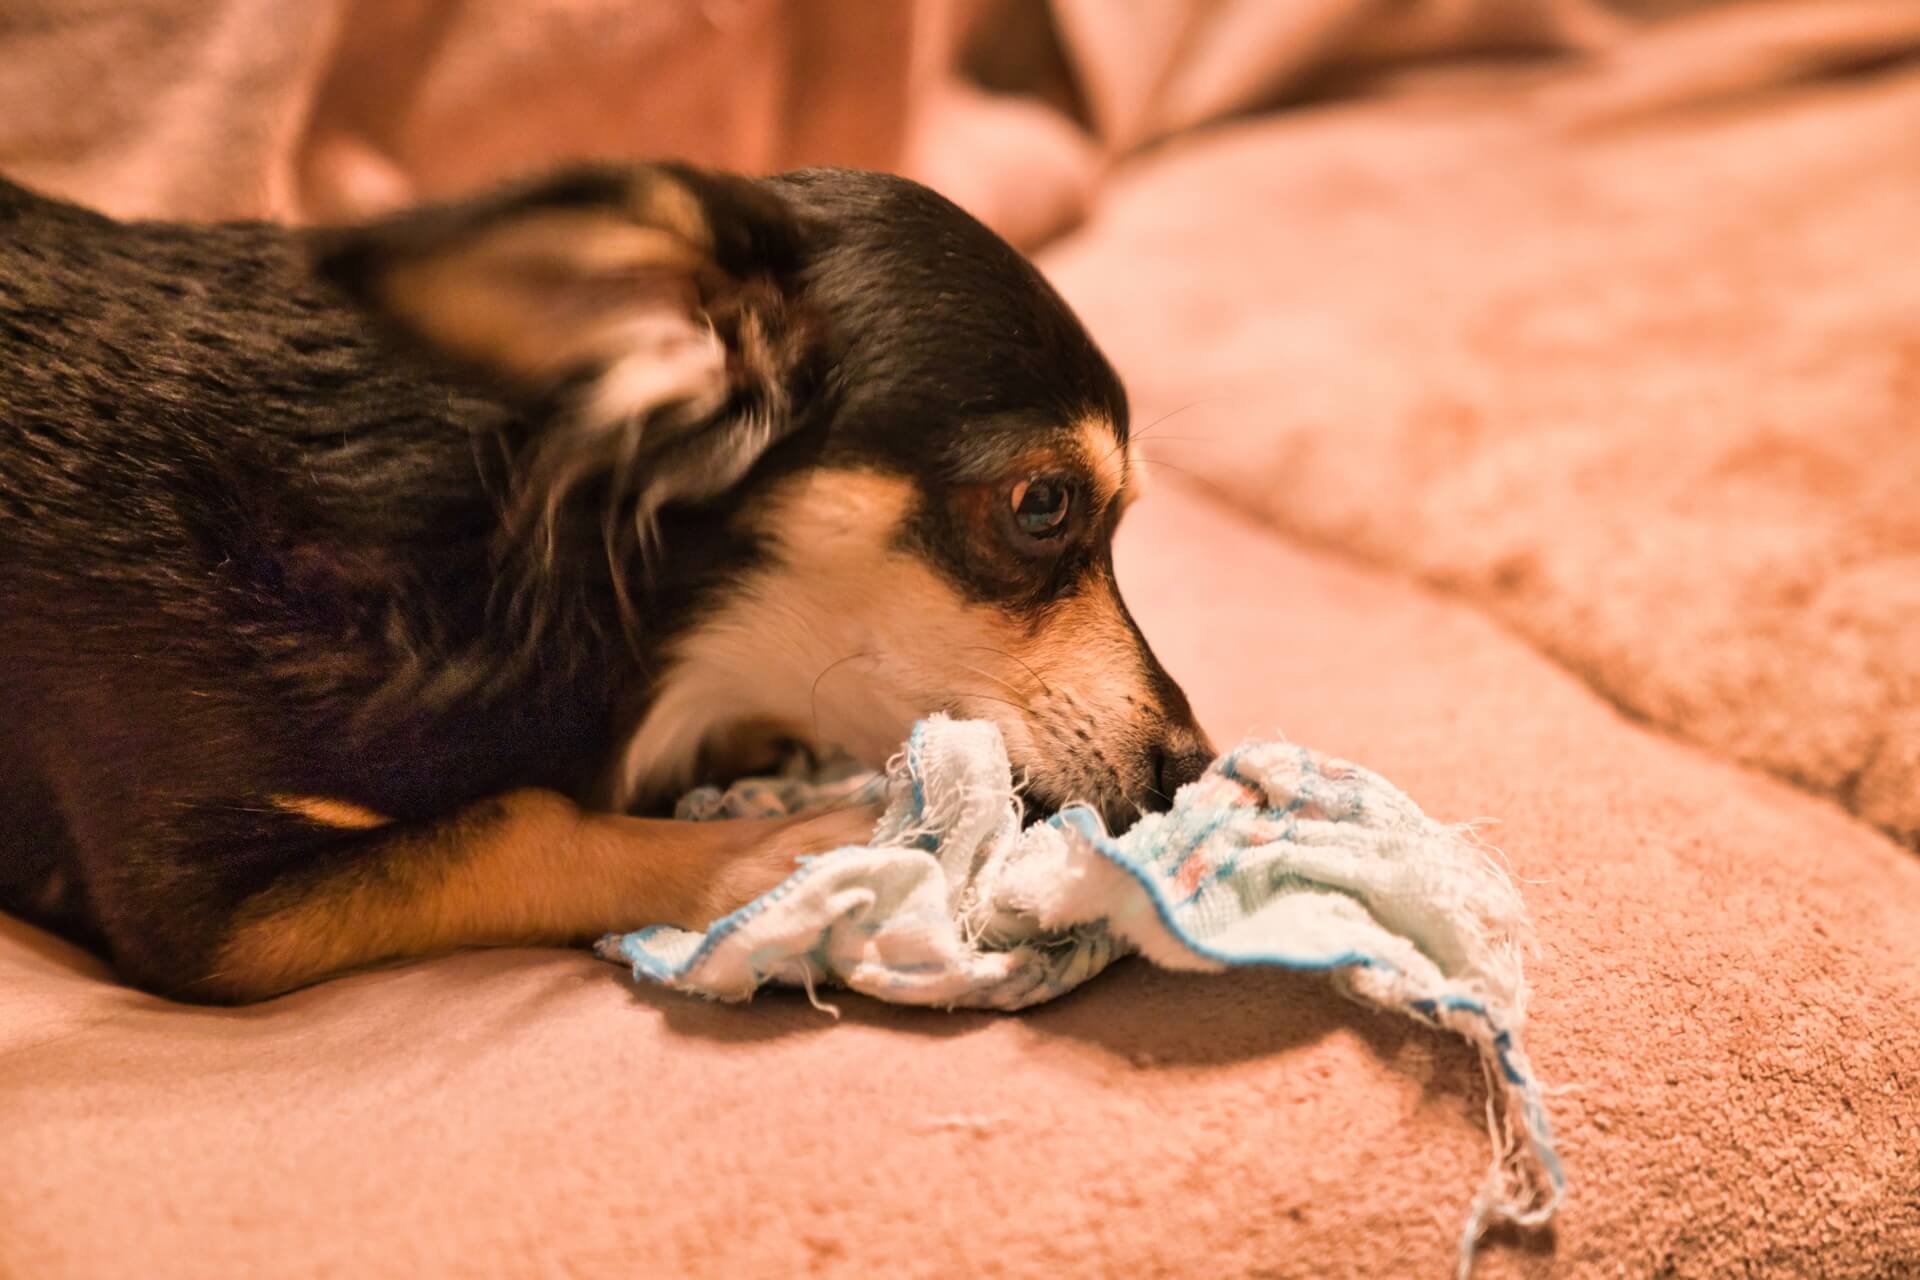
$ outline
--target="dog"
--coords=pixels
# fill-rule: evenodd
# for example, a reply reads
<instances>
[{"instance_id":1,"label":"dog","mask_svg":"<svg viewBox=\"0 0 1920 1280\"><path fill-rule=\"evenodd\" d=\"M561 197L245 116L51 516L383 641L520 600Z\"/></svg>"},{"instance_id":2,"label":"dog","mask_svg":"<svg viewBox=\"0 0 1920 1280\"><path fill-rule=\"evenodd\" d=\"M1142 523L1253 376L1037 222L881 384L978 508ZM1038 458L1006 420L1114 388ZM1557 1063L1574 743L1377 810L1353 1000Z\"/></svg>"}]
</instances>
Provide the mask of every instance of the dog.
<instances>
[{"instance_id":1,"label":"dog","mask_svg":"<svg viewBox=\"0 0 1920 1280\"><path fill-rule=\"evenodd\" d=\"M1110 549L1115 526L1138 486L1122 383L1068 307L1020 254L944 198L899 177L829 169L754 179L663 163L589 166L343 228L124 222L0 181L0 907L94 946L128 983L184 1002L254 1002L359 966L469 946L566 944L654 921L699 928L780 882L800 855L862 840L874 815L859 809L778 821L676 822L660 816L688 785L762 766L793 743L884 763L918 717L941 710L997 723L1035 811L1083 800L1122 826L1202 772L1212 749L1120 599Z\"/></svg>"}]
</instances>

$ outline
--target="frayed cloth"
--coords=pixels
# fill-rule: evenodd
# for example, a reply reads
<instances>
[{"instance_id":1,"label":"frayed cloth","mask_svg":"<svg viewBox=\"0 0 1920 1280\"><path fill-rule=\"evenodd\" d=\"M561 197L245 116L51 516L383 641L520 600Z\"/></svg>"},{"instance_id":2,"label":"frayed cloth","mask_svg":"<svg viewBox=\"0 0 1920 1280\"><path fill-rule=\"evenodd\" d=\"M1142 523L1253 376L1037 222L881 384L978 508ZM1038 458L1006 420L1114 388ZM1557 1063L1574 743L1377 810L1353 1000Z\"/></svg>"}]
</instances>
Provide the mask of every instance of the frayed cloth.
<instances>
[{"instance_id":1,"label":"frayed cloth","mask_svg":"<svg viewBox=\"0 0 1920 1280\"><path fill-rule=\"evenodd\" d=\"M1530 935L1518 891L1467 830L1437 824L1387 781L1361 767L1282 742L1250 742L1225 755L1175 796L1171 808L1113 836L1093 811L1077 805L1024 828L1006 752L994 725L937 716L920 723L884 776L837 770L702 789L682 799L682 818L769 816L851 799L887 801L871 842L806 859L785 883L698 934L661 925L603 939L598 951L648 981L717 1000L743 1000L768 981L805 987L831 982L888 1002L1014 1011L1058 997L1130 953L1169 969L1214 972L1255 965L1324 972L1348 996L1457 1034L1477 1047L1487 1074L1493 1161L1460 1237L1460 1274L1468 1273L1479 1236L1496 1221L1534 1227L1551 1218L1565 1186L1541 1092L1522 1045L1527 990L1521 963Z\"/></svg>"}]
</instances>

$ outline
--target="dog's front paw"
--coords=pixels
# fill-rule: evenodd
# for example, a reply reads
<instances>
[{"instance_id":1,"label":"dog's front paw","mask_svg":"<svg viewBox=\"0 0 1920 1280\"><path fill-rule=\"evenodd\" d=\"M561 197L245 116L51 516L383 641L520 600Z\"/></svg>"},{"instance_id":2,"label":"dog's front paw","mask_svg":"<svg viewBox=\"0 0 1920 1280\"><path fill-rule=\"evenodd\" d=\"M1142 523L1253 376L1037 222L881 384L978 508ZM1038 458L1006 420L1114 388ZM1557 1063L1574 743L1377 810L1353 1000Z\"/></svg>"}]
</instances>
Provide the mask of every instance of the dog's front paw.
<instances>
[{"instance_id":1,"label":"dog's front paw","mask_svg":"<svg viewBox=\"0 0 1920 1280\"><path fill-rule=\"evenodd\" d=\"M702 928L765 894L790 877L803 858L869 842L882 812L881 806L860 805L766 823L766 831L741 854L716 869L705 894L696 928Z\"/></svg>"}]
</instances>

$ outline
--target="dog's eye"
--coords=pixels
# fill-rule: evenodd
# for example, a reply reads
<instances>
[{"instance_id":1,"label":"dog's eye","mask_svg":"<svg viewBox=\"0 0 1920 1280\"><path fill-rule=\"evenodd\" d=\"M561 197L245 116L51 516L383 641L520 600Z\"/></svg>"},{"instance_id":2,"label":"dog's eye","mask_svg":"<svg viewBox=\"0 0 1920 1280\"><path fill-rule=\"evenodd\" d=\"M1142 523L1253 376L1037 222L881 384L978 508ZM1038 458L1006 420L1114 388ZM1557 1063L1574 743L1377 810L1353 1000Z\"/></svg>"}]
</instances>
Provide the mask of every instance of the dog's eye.
<instances>
[{"instance_id":1,"label":"dog's eye","mask_svg":"<svg viewBox=\"0 0 1920 1280\"><path fill-rule=\"evenodd\" d=\"M1070 487L1063 481L1055 478L1035 477L1015 484L1010 496L1015 522L1026 536L1038 539L1050 539L1065 530L1070 504Z\"/></svg>"}]
</instances>

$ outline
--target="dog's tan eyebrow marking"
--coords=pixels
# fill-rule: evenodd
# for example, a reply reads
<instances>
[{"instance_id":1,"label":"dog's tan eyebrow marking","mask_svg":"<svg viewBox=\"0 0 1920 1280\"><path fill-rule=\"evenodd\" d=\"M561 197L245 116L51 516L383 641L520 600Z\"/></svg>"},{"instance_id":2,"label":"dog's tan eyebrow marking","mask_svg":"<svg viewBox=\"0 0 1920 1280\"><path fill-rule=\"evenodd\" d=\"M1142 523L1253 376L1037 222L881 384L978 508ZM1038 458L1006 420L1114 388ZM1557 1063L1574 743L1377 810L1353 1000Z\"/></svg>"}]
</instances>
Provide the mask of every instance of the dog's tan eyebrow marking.
<instances>
[{"instance_id":1,"label":"dog's tan eyebrow marking","mask_svg":"<svg viewBox=\"0 0 1920 1280\"><path fill-rule=\"evenodd\" d=\"M1144 460L1143 456L1136 453L1133 445L1130 440L1124 451L1126 458L1126 482L1118 500L1118 508L1123 511L1139 498L1148 487L1147 480L1148 473L1137 464Z\"/></svg>"},{"instance_id":2,"label":"dog's tan eyebrow marking","mask_svg":"<svg viewBox=\"0 0 1920 1280\"><path fill-rule=\"evenodd\" d=\"M1104 507L1118 499L1123 501L1131 479L1133 461L1129 444L1119 441L1113 425L1103 419L1089 418L1079 423L1079 434L1098 506Z\"/></svg>"},{"instance_id":3,"label":"dog's tan eyebrow marking","mask_svg":"<svg viewBox=\"0 0 1920 1280\"><path fill-rule=\"evenodd\" d=\"M389 825L393 819L360 805L347 801L325 797L284 794L274 794L267 797L275 807L304 818L318 825L345 830L370 830Z\"/></svg>"}]
</instances>

